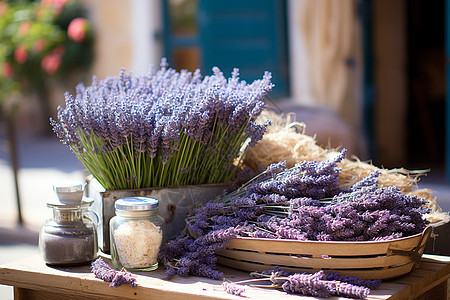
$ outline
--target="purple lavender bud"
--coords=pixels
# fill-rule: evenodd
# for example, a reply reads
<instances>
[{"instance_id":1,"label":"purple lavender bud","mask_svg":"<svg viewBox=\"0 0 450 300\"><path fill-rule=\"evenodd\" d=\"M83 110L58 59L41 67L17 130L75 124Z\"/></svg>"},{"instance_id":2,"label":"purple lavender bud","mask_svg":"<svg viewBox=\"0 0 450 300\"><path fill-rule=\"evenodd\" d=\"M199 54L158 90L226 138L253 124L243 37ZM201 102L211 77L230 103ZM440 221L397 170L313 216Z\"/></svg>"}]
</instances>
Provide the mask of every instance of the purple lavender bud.
<instances>
[{"instance_id":1,"label":"purple lavender bud","mask_svg":"<svg viewBox=\"0 0 450 300\"><path fill-rule=\"evenodd\" d=\"M353 285L348 283L343 282L339 282L335 284L336 291L336 295L341 296L354 298L363 299L367 297L370 292L370 289L366 287Z\"/></svg>"},{"instance_id":2,"label":"purple lavender bud","mask_svg":"<svg viewBox=\"0 0 450 300\"><path fill-rule=\"evenodd\" d=\"M168 277L172 277L176 275L176 271L173 267L169 266L167 266L165 270L165 276Z\"/></svg>"},{"instance_id":3,"label":"purple lavender bud","mask_svg":"<svg viewBox=\"0 0 450 300\"><path fill-rule=\"evenodd\" d=\"M107 282L111 282L116 274L116 270L113 269L105 262L99 257L98 259L91 263L91 272L98 278Z\"/></svg>"},{"instance_id":4,"label":"purple lavender bud","mask_svg":"<svg viewBox=\"0 0 450 300\"><path fill-rule=\"evenodd\" d=\"M215 244L221 242L227 242L234 238L238 235L239 230L237 228L231 227L229 228L224 230L220 230L212 231L204 235L197 238L194 243L196 245L204 245Z\"/></svg>"},{"instance_id":5,"label":"purple lavender bud","mask_svg":"<svg viewBox=\"0 0 450 300\"><path fill-rule=\"evenodd\" d=\"M268 166L264 172L264 173L270 175L268 176L273 177L281 172L285 171L286 169L286 161L282 161L278 163L274 163Z\"/></svg>"},{"instance_id":6,"label":"purple lavender bud","mask_svg":"<svg viewBox=\"0 0 450 300\"><path fill-rule=\"evenodd\" d=\"M91 263L91 272L98 278L104 280L102 281L111 282L110 287L118 287L124 283L128 284L132 287L137 287L136 278L132 277L131 273L130 273L124 269L120 271L114 270L99 257L98 259Z\"/></svg>"},{"instance_id":7,"label":"purple lavender bud","mask_svg":"<svg viewBox=\"0 0 450 300\"><path fill-rule=\"evenodd\" d=\"M199 265L198 261L192 259L186 258L188 257L184 257L179 260L179 265L183 267L189 268L190 269L195 267Z\"/></svg>"},{"instance_id":8,"label":"purple lavender bud","mask_svg":"<svg viewBox=\"0 0 450 300\"><path fill-rule=\"evenodd\" d=\"M190 275L190 271L191 273L192 271L190 268L186 267L180 267L179 269L178 267L176 274L177 272L177 275L185 277Z\"/></svg>"},{"instance_id":9,"label":"purple lavender bud","mask_svg":"<svg viewBox=\"0 0 450 300\"><path fill-rule=\"evenodd\" d=\"M377 186L378 184L378 178L380 174L380 170L376 170L372 172L369 175L353 185L351 188L352 191L356 191L362 189L368 189L373 191Z\"/></svg>"},{"instance_id":10,"label":"purple lavender bud","mask_svg":"<svg viewBox=\"0 0 450 300\"><path fill-rule=\"evenodd\" d=\"M165 258L168 260L172 260L173 258L177 258L183 256L188 250L189 246L195 241L190 237L177 237L177 238L166 243L164 253Z\"/></svg>"},{"instance_id":11,"label":"purple lavender bud","mask_svg":"<svg viewBox=\"0 0 450 300\"><path fill-rule=\"evenodd\" d=\"M221 279L223 276L223 272L217 270L212 267L213 266L207 265L201 265L193 271L193 274L197 276L205 277L213 279Z\"/></svg>"},{"instance_id":12,"label":"purple lavender bud","mask_svg":"<svg viewBox=\"0 0 450 300\"><path fill-rule=\"evenodd\" d=\"M315 296L323 298L331 296L332 292L327 282L323 280L324 276L323 271L318 272L313 274L301 273L297 273L289 276L285 282L282 286L283 290L289 293L299 293L299 294Z\"/></svg>"},{"instance_id":13,"label":"purple lavender bud","mask_svg":"<svg viewBox=\"0 0 450 300\"><path fill-rule=\"evenodd\" d=\"M242 293L245 292L245 288L234 283L224 281L222 284L222 286L227 293L233 295L237 296L241 296Z\"/></svg>"},{"instance_id":14,"label":"purple lavender bud","mask_svg":"<svg viewBox=\"0 0 450 300\"><path fill-rule=\"evenodd\" d=\"M331 272L326 274L326 279L330 281L339 281L347 283L354 285L368 287L366 288L373 289L377 289L381 284L381 280L370 280L362 279L358 277L346 276L341 275L337 272Z\"/></svg>"},{"instance_id":15,"label":"purple lavender bud","mask_svg":"<svg viewBox=\"0 0 450 300\"><path fill-rule=\"evenodd\" d=\"M117 271L116 274L111 282L109 286L112 287L116 287L116 288L122 285L123 284L128 284L132 287L136 287L137 286L136 282L136 278L132 277L131 273L130 273L124 269L120 270L122 271Z\"/></svg>"}]
</instances>

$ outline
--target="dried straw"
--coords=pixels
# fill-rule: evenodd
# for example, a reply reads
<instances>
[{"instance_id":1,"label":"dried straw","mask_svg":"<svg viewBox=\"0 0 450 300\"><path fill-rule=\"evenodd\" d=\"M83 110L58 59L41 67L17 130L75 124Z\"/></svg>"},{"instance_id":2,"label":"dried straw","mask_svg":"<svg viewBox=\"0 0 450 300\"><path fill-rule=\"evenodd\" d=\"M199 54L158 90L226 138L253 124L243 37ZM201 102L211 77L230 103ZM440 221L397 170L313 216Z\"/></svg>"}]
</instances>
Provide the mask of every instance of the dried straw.
<instances>
[{"instance_id":1,"label":"dried straw","mask_svg":"<svg viewBox=\"0 0 450 300\"><path fill-rule=\"evenodd\" d=\"M300 161L324 160L327 158L326 154L326 150L317 145L314 137L304 134L305 130L305 124L301 123L295 122L295 114L291 113L285 116L265 111L261 116L265 119L270 119L272 122L263 138L256 146L249 149L244 158L244 164L256 172L266 168L271 164L286 160L287 167L292 167Z\"/></svg>"},{"instance_id":2,"label":"dried straw","mask_svg":"<svg viewBox=\"0 0 450 300\"><path fill-rule=\"evenodd\" d=\"M270 164L279 162L285 160L288 167L292 167L298 162L304 160L310 161L315 160L320 161L325 160L336 152L336 149L325 149L317 145L315 138L305 134L305 124L296 122L294 113L290 113L286 115L266 111L260 116L265 120L270 119L272 122L262 140L254 147L249 149L244 158L244 164L257 173L261 170L267 168ZM448 214L444 213L437 203L436 198L432 196L433 191L428 189L418 189L417 183L420 177L429 171L411 171L403 168L391 169L386 169L375 166L370 162L364 162L355 157L352 159L345 159L338 165L341 169L339 177L341 188L346 188L351 186L374 171L379 169L380 173L378 179L379 187L398 186L404 194L417 196L428 201L428 206L432 211L427 215L427 219L432 223L443 220L448 218Z\"/></svg>"},{"instance_id":3,"label":"dried straw","mask_svg":"<svg viewBox=\"0 0 450 300\"><path fill-rule=\"evenodd\" d=\"M418 177L427 171L410 171L403 168L393 169L386 169L377 167L369 162L363 162L356 158L355 160L345 159L340 163L341 170L339 178L341 188L347 188L351 186L374 171L379 169L380 173L378 180L379 187L384 187L396 185L405 193L410 192L415 188L417 188Z\"/></svg>"}]
</instances>

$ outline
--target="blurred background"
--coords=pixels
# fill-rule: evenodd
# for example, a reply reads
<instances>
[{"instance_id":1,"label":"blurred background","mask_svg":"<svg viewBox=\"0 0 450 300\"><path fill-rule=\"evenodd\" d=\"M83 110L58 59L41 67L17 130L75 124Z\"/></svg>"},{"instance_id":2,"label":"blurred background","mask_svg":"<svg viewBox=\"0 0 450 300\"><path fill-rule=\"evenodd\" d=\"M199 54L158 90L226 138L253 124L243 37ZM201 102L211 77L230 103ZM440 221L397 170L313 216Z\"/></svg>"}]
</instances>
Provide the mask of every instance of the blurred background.
<instances>
[{"instance_id":1,"label":"blurred background","mask_svg":"<svg viewBox=\"0 0 450 300\"><path fill-rule=\"evenodd\" d=\"M450 132L446 70L447 61L446 46L450 37L447 30L450 11L447 0L426 1L422 0L199 0L44 0L40 1L0 1L0 61L1 65L0 86L0 184L2 188L0 228L3 232L0 238L6 246L7 236L35 245L36 231L51 212L44 205L52 195L52 185L60 181L79 181L83 179L83 167L72 153L51 134L48 118L56 115L56 107L64 104L64 91L74 94L77 82L81 81L90 86L92 74L100 79L117 75L121 66L136 74L145 74L152 64L158 66L162 57L166 57L171 68L194 70L199 67L203 75L209 75L213 66L217 66L229 77L234 67L240 68L241 79L249 81L261 78L266 70L272 72L275 88L269 95L270 105L281 111L297 113L297 121L306 123L306 134L315 135L320 146L347 147L351 154L385 168L428 169L432 170L421 182L438 192L438 201L446 212L450 210L449 182Z\"/></svg>"}]
</instances>

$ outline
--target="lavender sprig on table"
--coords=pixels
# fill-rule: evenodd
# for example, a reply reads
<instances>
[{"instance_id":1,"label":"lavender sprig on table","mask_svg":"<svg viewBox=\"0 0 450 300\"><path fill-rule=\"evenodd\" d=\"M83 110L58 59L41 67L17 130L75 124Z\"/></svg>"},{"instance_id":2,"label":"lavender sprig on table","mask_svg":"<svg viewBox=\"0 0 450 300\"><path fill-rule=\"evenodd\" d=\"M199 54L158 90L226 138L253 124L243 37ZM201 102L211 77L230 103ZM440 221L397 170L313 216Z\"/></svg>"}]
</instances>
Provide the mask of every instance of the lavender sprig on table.
<instances>
[{"instance_id":1,"label":"lavender sprig on table","mask_svg":"<svg viewBox=\"0 0 450 300\"><path fill-rule=\"evenodd\" d=\"M98 278L106 282L111 282L109 286L112 287L118 287L123 284L128 284L132 287L137 287L136 278L132 277L131 273L123 269L119 271L112 268L105 262L99 256L95 261L91 263L91 272Z\"/></svg>"},{"instance_id":2,"label":"lavender sprig on table","mask_svg":"<svg viewBox=\"0 0 450 300\"><path fill-rule=\"evenodd\" d=\"M222 284L226 292L235 295L240 295L243 291L239 287L243 284L249 284L266 281L270 281L273 285L257 285L258 287L271 288L282 288L286 293L295 294L325 298L332 296L341 296L362 299L366 298L372 289L364 285L359 285L358 282L363 282L370 285L370 280L365 281L355 277L350 278L342 276L335 272L331 277L322 270L315 273L290 273L276 266L273 270L268 271L264 271L260 273L256 272L251 273L252 276L257 278L237 282ZM373 289L379 287L378 280L376 283L372 283ZM338 278L343 280L336 280L333 278Z\"/></svg>"},{"instance_id":3,"label":"lavender sprig on table","mask_svg":"<svg viewBox=\"0 0 450 300\"><path fill-rule=\"evenodd\" d=\"M241 296L242 293L245 292L245 288L231 282L224 281L222 284L222 286L227 293L233 295L237 296Z\"/></svg>"},{"instance_id":4,"label":"lavender sprig on table","mask_svg":"<svg viewBox=\"0 0 450 300\"><path fill-rule=\"evenodd\" d=\"M239 69L235 69L228 80L216 66L212 74L203 78L198 70L193 73L183 70L179 72L169 68L167 62L163 59L159 70L152 69L146 76L137 76L128 74L122 69L117 77L109 77L99 82L94 76L91 86L78 85L75 96L65 93L65 108L58 107L57 119L50 122L56 135L72 150L97 180L107 189L120 189L228 182L234 171L236 161L242 153L245 142L249 139L249 146L256 144L262 137L269 123L259 124L254 122L264 108L264 97L272 89L271 74L267 71L261 79L248 84L244 81L239 81Z\"/></svg>"},{"instance_id":5,"label":"lavender sprig on table","mask_svg":"<svg viewBox=\"0 0 450 300\"><path fill-rule=\"evenodd\" d=\"M297 273L286 277L284 282L281 286L285 292L296 294L300 294L304 295L320 297L324 298L328 297L332 295L334 290L334 286L329 282L324 279L324 275L322 271L313 274L303 273ZM276 278L272 280L280 281L282 278Z\"/></svg>"}]
</instances>

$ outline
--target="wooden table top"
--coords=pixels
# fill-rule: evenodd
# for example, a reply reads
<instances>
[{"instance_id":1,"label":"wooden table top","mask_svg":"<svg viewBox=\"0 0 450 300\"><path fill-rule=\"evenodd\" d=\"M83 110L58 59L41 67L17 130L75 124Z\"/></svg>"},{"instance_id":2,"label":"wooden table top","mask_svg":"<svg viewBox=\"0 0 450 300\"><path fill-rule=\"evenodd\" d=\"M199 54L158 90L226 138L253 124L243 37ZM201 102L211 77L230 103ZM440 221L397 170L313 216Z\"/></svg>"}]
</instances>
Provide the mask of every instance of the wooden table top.
<instances>
[{"instance_id":1,"label":"wooden table top","mask_svg":"<svg viewBox=\"0 0 450 300\"><path fill-rule=\"evenodd\" d=\"M170 279L165 278L163 268L150 272L132 272L137 279L138 287L134 288L124 285L117 288L109 287L110 284L96 278L90 271L89 265L73 267L52 267L45 264L40 256L36 255L5 264L0 266L0 283L26 289L38 290L59 293L68 293L79 296L88 295L94 296L98 299L112 299L116 298L125 299L190 299L194 297L200 299L242 299L242 297L233 296L226 293L221 286L221 281L195 277L182 277L176 276ZM412 299L449 279L450 275L450 256L423 255L420 266L409 274L394 280L383 281L379 289L371 291L367 299ZM242 295L249 299L310 299L315 299L314 297L296 296L289 295L282 291L271 288L260 288L245 286L246 290ZM237 281L251 278L247 273L225 267L221 267L226 279ZM106 262L110 263L109 259L105 258ZM343 299L335 297L330 299Z\"/></svg>"}]
</instances>

